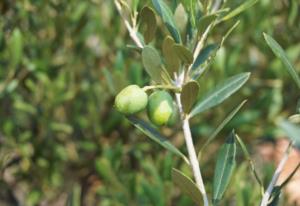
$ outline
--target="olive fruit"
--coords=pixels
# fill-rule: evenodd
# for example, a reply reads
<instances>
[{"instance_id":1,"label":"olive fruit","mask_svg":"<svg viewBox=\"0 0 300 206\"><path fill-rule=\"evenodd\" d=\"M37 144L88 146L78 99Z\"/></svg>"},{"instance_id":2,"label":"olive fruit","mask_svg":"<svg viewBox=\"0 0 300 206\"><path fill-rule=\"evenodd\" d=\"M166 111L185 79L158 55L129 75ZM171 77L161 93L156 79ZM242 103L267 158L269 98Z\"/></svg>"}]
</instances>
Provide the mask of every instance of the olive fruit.
<instances>
[{"instance_id":1,"label":"olive fruit","mask_svg":"<svg viewBox=\"0 0 300 206\"><path fill-rule=\"evenodd\" d=\"M148 98L148 97L145 91L138 86L136 85L130 85L126 87L116 96L115 101L115 103L116 109L120 112L124 114L129 115L136 113L142 110L147 106Z\"/></svg>"},{"instance_id":2,"label":"olive fruit","mask_svg":"<svg viewBox=\"0 0 300 206\"><path fill-rule=\"evenodd\" d=\"M149 97L148 105L147 106L147 110L148 116L152 123L158 126L167 125L171 125L175 123L176 121L176 116L178 116L175 105L174 105L172 97L168 92L160 90L161 91L156 91L152 93Z\"/></svg>"}]
</instances>

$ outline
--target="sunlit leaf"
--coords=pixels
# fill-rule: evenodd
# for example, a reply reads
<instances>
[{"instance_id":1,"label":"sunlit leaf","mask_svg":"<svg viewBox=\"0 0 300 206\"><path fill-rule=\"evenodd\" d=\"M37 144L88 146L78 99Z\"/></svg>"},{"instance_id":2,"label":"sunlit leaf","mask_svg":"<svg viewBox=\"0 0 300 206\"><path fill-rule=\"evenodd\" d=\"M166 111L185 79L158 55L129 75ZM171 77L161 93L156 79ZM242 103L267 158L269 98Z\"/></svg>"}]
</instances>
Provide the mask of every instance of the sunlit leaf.
<instances>
[{"instance_id":1,"label":"sunlit leaf","mask_svg":"<svg viewBox=\"0 0 300 206\"><path fill-rule=\"evenodd\" d=\"M221 19L224 21L234 17L235 16L239 14L245 10L253 6L258 0L246 0L246 1L236 8L234 9L228 14Z\"/></svg>"},{"instance_id":2,"label":"sunlit leaf","mask_svg":"<svg viewBox=\"0 0 300 206\"><path fill-rule=\"evenodd\" d=\"M299 88L300 88L300 78L296 71L293 67L293 66L289 60L287 56L281 46L270 36L264 33L264 37L267 43L277 57L278 58L282 61L290 75L291 75L293 79Z\"/></svg>"},{"instance_id":3,"label":"sunlit leaf","mask_svg":"<svg viewBox=\"0 0 300 206\"><path fill-rule=\"evenodd\" d=\"M164 1L165 0L152 0L152 2L156 11L161 17L164 23L172 36L176 42L176 43L180 43L181 41L181 37L174 20L172 12L168 6Z\"/></svg>"},{"instance_id":4,"label":"sunlit leaf","mask_svg":"<svg viewBox=\"0 0 300 206\"><path fill-rule=\"evenodd\" d=\"M23 39L21 31L17 28L15 29L14 29L9 40L9 48L11 63L13 66L17 66L20 63L23 52Z\"/></svg>"},{"instance_id":5,"label":"sunlit leaf","mask_svg":"<svg viewBox=\"0 0 300 206\"><path fill-rule=\"evenodd\" d=\"M149 46L145 46L142 51L142 58L143 64L146 70L149 75L156 83L160 83L161 81L162 63L159 53L153 47Z\"/></svg>"},{"instance_id":6,"label":"sunlit leaf","mask_svg":"<svg viewBox=\"0 0 300 206\"><path fill-rule=\"evenodd\" d=\"M291 140L295 142L295 145L300 146L300 127L295 124L292 123L286 120L281 120L283 121L279 122L279 125L284 131Z\"/></svg>"},{"instance_id":7,"label":"sunlit leaf","mask_svg":"<svg viewBox=\"0 0 300 206\"><path fill-rule=\"evenodd\" d=\"M223 82L218 85L211 91L207 94L200 100L196 104L192 110L190 114L191 117L215 106L221 103L229 97L244 85L249 78L250 77L250 73L242 73L231 77L227 79Z\"/></svg>"}]
</instances>

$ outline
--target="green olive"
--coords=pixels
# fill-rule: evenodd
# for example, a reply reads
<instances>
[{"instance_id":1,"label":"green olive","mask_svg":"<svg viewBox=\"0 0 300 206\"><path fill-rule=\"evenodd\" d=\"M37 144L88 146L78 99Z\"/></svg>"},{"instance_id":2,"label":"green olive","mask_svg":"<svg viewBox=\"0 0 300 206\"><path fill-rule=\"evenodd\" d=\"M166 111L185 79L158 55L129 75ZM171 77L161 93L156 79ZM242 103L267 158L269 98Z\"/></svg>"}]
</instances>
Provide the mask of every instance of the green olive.
<instances>
[{"instance_id":1,"label":"green olive","mask_svg":"<svg viewBox=\"0 0 300 206\"><path fill-rule=\"evenodd\" d=\"M145 91L138 86L136 85L130 85L126 87L116 96L115 101L115 103L116 109L120 112L124 114L129 115L136 113L142 110L147 106L148 98L148 97Z\"/></svg>"},{"instance_id":2,"label":"green olive","mask_svg":"<svg viewBox=\"0 0 300 206\"><path fill-rule=\"evenodd\" d=\"M154 91L149 97L148 105L147 106L147 110L148 116L152 123L158 126L167 125L173 125L176 120L177 116L172 97L168 92L164 91Z\"/></svg>"},{"instance_id":3,"label":"green olive","mask_svg":"<svg viewBox=\"0 0 300 206\"><path fill-rule=\"evenodd\" d=\"M170 126L174 126L178 121L179 117L179 112L177 108L177 106L173 101L173 109L174 109L170 118L167 123L167 126L172 127Z\"/></svg>"}]
</instances>

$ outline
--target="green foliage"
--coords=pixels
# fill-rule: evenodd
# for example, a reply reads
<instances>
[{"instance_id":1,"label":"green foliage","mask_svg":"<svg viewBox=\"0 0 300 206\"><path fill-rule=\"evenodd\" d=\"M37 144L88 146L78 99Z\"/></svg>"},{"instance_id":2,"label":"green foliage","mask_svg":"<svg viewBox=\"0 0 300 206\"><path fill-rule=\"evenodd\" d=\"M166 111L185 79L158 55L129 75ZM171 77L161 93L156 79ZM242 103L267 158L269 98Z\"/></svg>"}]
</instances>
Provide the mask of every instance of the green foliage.
<instances>
[{"instance_id":1,"label":"green foliage","mask_svg":"<svg viewBox=\"0 0 300 206\"><path fill-rule=\"evenodd\" d=\"M191 122L193 140L196 145L207 145L201 157L201 166L208 193L212 195L213 163L216 159L214 150L222 139L234 127L241 133L251 156L253 149L249 141L262 136L274 138L280 137L282 133L273 122L276 117L294 113L300 90L295 89L281 63L280 58L298 84L295 76L299 71L299 12L297 0L287 2L266 0L260 1L226 1L219 10L213 11L213 4L208 1L185 0L179 1L158 0L146 1L120 1L130 24L137 24L138 38L146 46L144 50L128 44L130 40L123 20L119 17L113 1L94 0L82 1L77 0L65 1L58 0L42 1L13 1L5 0L0 2L0 172L0 205L56 205L62 202L66 205L147 205L171 205L186 206L202 200L193 182L186 150L182 135L177 124L173 127L154 128L142 119L148 119L143 112L127 119L114 109L114 98L121 89L132 84L143 86L155 83L177 94L182 91L185 113L194 112ZM258 205L261 190L250 177L243 160L237 157L237 167L231 178L233 187L228 187L222 198L223 205L229 205L236 201L237 205ZM214 89L219 83L231 76L249 71L253 74L245 86L239 90L239 95L232 95L249 77L242 78L241 84L230 87L223 94ZM193 85L182 89L177 87L174 72L188 71L188 75L182 77L185 85ZM284 55L279 46L269 37L268 43L280 59L275 57L265 43L262 36L263 31L269 34L286 50ZM198 56L193 56L194 46L207 31L208 35ZM297 123L287 122L283 129L290 136L294 136L298 127ZM245 98L249 99L246 107L242 110L240 104L230 114L228 109ZM218 95L199 108L207 96L209 91L217 91ZM189 194L194 191L191 197L181 195L178 189ZM257 169L266 175L265 166ZM172 174L176 183L177 187L172 184ZM158 146L144 136L160 144ZM182 188L183 182L189 186ZM173 167L181 169L174 172ZM215 139L209 144L203 143ZM199 97L201 101L193 102Z\"/></svg>"},{"instance_id":2,"label":"green foliage","mask_svg":"<svg viewBox=\"0 0 300 206\"><path fill-rule=\"evenodd\" d=\"M234 130L227 139L225 143L220 150L217 157L217 160L213 182L213 197L212 199L213 205L219 205L219 203L226 189L227 188L234 169L236 165L236 148L235 135Z\"/></svg>"}]
</instances>

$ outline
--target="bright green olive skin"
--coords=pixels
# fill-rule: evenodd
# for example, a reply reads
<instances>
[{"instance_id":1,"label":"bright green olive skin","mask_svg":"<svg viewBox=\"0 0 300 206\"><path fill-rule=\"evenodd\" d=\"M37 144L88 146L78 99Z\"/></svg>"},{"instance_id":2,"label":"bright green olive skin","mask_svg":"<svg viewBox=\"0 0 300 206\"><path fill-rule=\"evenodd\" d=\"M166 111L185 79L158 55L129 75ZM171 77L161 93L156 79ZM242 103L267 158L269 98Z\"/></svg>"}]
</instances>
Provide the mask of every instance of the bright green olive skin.
<instances>
[{"instance_id":1,"label":"bright green olive skin","mask_svg":"<svg viewBox=\"0 0 300 206\"><path fill-rule=\"evenodd\" d=\"M178 121L179 117L179 114L177 106L173 101L173 109L174 109L172 114L166 125L169 127L171 127L175 125Z\"/></svg>"},{"instance_id":2,"label":"bright green olive skin","mask_svg":"<svg viewBox=\"0 0 300 206\"><path fill-rule=\"evenodd\" d=\"M176 113L172 97L168 92L164 91L154 91L149 97L147 108L147 110L148 116L151 122L157 126L170 125L168 124L172 125L174 122L174 118L176 119Z\"/></svg>"},{"instance_id":3,"label":"bright green olive skin","mask_svg":"<svg viewBox=\"0 0 300 206\"><path fill-rule=\"evenodd\" d=\"M136 85L130 85L126 87L116 96L115 101L115 106L118 111L126 115L131 115L136 113L146 108L148 101L148 97L145 91L138 86Z\"/></svg>"}]
</instances>

